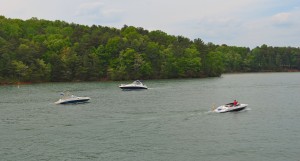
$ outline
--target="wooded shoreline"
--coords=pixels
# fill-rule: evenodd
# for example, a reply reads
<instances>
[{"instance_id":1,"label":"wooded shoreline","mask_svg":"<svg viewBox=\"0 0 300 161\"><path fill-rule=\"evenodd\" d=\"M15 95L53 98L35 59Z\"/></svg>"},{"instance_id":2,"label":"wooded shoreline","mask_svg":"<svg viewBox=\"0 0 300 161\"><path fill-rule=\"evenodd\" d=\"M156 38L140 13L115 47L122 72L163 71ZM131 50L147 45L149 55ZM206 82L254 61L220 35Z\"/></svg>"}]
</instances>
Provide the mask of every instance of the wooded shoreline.
<instances>
[{"instance_id":1,"label":"wooded shoreline","mask_svg":"<svg viewBox=\"0 0 300 161\"><path fill-rule=\"evenodd\" d=\"M217 77L224 73L271 72L300 71L300 47L276 47L268 46L264 44L253 49L246 47L228 46L225 44L217 45L210 42L206 43L199 38L192 40L183 36L177 36L171 35L159 30L151 31L138 27L124 25L121 29L96 25L90 26L64 22L59 20L51 21L34 18L25 20L5 18L4 16L0 16L0 84L15 84L19 82L30 82L34 83L43 82L69 82L130 80L141 79L145 80L152 79L200 78L205 77Z\"/></svg>"},{"instance_id":2,"label":"wooded shoreline","mask_svg":"<svg viewBox=\"0 0 300 161\"><path fill-rule=\"evenodd\" d=\"M13 85L28 85L32 84L49 83L72 83L89 82L105 82L114 81L112 80L99 80L95 81L74 81L58 82L49 82L51 81L47 82L6 82L6 83L4 82L0 83L0 86ZM289 70L287 71L282 71L278 72L274 71L269 71L253 72L238 72L226 73L222 73L225 74L240 74L255 73L259 74L260 73L295 73L300 72L300 70ZM189 78L174 78L177 79L191 79ZM156 79L147 79L150 80L158 80ZM133 81L131 80L123 80L126 81ZM206 77L201 77L204 78L208 78ZM197 78L200 79L202 78ZM143 80L146 81L148 80ZM173 77L172 79L174 79ZM164 80L166 80L165 78Z\"/></svg>"}]
</instances>

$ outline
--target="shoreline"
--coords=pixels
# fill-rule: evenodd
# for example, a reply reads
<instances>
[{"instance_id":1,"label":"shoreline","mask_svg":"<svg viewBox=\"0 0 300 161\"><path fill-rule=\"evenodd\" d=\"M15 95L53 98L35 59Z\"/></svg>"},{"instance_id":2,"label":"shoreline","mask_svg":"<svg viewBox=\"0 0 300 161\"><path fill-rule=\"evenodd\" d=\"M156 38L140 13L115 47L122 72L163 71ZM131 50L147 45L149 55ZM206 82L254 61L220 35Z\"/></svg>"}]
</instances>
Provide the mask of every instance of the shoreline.
<instances>
[{"instance_id":1,"label":"shoreline","mask_svg":"<svg viewBox=\"0 0 300 161\"><path fill-rule=\"evenodd\" d=\"M90 82L100 82L117 81L133 81L131 80L115 80L101 79L97 81L63 81L55 82L55 81L35 82L0 82L0 86L5 86L18 85L16 86L23 85L37 84L46 83L73 83ZM224 74L239 74L258 73L256 74L263 73L295 73L300 72L300 70L291 70L287 71L269 71L251 72L233 72L223 73L220 77ZM196 77L192 77L190 78L176 78L158 79L146 79L149 80L159 80L176 79L191 79ZM206 78L214 78L212 77L199 77L199 79Z\"/></svg>"}]
</instances>

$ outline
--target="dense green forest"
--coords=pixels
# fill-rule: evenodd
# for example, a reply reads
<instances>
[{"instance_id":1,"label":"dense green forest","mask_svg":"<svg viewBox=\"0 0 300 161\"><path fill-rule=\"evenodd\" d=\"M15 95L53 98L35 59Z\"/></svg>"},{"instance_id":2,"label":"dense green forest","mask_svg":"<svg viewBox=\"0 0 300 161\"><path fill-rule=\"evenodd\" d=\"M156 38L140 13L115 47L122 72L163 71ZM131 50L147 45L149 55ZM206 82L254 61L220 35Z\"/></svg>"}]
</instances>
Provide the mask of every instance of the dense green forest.
<instances>
[{"instance_id":1,"label":"dense green forest","mask_svg":"<svg viewBox=\"0 0 300 161\"><path fill-rule=\"evenodd\" d=\"M51 21L34 18L28 20L12 19L0 15L0 83L29 82L66 81L85 81L108 80L156 79L173 78L211 77L218 76L225 72L247 72L300 70L300 49L292 47L273 47L265 45L251 49L247 47L239 47L223 45L216 45L212 43L205 43L200 38L192 40L183 36L174 36L158 30L154 31L149 31L140 27L136 27L124 25L121 29L94 25L92 26L81 25L62 21Z\"/></svg>"}]
</instances>

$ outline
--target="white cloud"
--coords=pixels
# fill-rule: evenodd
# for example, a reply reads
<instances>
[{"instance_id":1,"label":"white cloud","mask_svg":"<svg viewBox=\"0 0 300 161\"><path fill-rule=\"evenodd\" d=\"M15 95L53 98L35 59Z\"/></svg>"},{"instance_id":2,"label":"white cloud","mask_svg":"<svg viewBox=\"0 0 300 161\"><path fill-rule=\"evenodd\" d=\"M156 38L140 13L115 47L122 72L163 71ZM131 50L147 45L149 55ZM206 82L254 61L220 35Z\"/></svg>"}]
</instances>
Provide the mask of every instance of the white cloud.
<instances>
[{"instance_id":1,"label":"white cloud","mask_svg":"<svg viewBox=\"0 0 300 161\"><path fill-rule=\"evenodd\" d=\"M243 28L245 32L239 36L240 41L245 41L248 45L252 47L259 46L265 44L272 46L290 46L299 47L300 43L300 23L297 18L300 16L300 12L299 8L295 8L287 12L279 12L272 15L255 19L251 21L245 22Z\"/></svg>"},{"instance_id":2,"label":"white cloud","mask_svg":"<svg viewBox=\"0 0 300 161\"><path fill-rule=\"evenodd\" d=\"M271 19L274 24L283 25L281 24L286 24L290 23L290 20L289 20L291 16L291 13L279 13L273 16L272 17Z\"/></svg>"},{"instance_id":3,"label":"white cloud","mask_svg":"<svg viewBox=\"0 0 300 161\"><path fill-rule=\"evenodd\" d=\"M85 24L90 25L94 25L92 24L99 25L103 25L112 26L117 23L121 20L123 11L121 8L117 8L113 6L108 5L108 1L90 0L79 4L75 15L76 19L75 20L76 22Z\"/></svg>"},{"instance_id":4,"label":"white cloud","mask_svg":"<svg viewBox=\"0 0 300 161\"><path fill-rule=\"evenodd\" d=\"M78 8L79 8L76 12L76 16L89 16L90 14L94 14L96 12L100 12L100 10L103 6L104 4L100 2L91 2L87 3L84 3L80 4Z\"/></svg>"}]
</instances>

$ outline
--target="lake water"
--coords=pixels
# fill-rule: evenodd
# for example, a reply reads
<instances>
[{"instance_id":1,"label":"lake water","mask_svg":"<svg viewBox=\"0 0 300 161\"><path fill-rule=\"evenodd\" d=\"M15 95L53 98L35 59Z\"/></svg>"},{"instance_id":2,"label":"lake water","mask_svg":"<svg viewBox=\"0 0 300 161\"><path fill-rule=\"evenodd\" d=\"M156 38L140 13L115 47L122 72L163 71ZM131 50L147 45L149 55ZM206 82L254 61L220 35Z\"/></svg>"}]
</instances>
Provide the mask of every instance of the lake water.
<instances>
[{"instance_id":1,"label":"lake water","mask_svg":"<svg viewBox=\"0 0 300 161\"><path fill-rule=\"evenodd\" d=\"M108 161L192 161L200 160L207 161L300 161L300 155L300 96L300 73L261 73L257 74L226 74L219 78L166 80L148 80L143 82L151 89L139 91L123 91L118 88L118 84L132 82L100 82L78 83L51 83L16 86L0 86L0 160L57 161L97 160ZM69 89L74 95L91 97L90 103L74 105L55 105L54 102L58 100L60 92ZM217 106L235 100L249 105L247 109L241 112L220 114L211 112L212 105Z\"/></svg>"}]
</instances>

